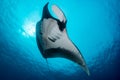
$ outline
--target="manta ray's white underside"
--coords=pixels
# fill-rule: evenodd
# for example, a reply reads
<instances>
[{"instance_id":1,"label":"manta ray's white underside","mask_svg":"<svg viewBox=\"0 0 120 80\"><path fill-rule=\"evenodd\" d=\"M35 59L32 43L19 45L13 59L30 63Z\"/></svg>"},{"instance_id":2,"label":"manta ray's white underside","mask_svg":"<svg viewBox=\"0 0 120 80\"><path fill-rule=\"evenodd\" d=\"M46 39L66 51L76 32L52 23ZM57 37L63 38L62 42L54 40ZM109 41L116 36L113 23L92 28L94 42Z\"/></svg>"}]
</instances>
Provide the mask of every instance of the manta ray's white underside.
<instances>
[{"instance_id":1,"label":"manta ray's white underside","mask_svg":"<svg viewBox=\"0 0 120 80\"><path fill-rule=\"evenodd\" d=\"M69 38L66 31L66 19L62 11L61 11L55 4L52 8L54 12L58 17L58 19L56 19L50 15L50 14L47 7L48 7L48 4L46 4L43 10L43 16L42 18L38 23L36 27L36 38L38 46L43 56L44 57L46 58L61 57L68 59L74 62L79 64L85 71L88 75L90 74L83 57L80 51L79 50L73 43Z\"/></svg>"}]
</instances>

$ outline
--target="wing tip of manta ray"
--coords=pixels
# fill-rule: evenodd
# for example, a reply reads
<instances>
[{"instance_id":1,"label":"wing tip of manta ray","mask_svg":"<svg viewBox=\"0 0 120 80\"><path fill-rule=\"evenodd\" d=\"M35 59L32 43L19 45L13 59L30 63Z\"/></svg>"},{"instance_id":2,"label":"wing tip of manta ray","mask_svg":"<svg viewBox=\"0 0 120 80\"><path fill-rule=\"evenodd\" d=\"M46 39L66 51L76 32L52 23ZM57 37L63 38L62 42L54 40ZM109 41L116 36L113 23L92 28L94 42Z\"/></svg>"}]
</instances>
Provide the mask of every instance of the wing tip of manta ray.
<instances>
[{"instance_id":1,"label":"wing tip of manta ray","mask_svg":"<svg viewBox=\"0 0 120 80\"><path fill-rule=\"evenodd\" d=\"M87 66L83 67L83 70L88 74L86 75L90 76L90 72Z\"/></svg>"},{"instance_id":2,"label":"wing tip of manta ray","mask_svg":"<svg viewBox=\"0 0 120 80\"><path fill-rule=\"evenodd\" d=\"M48 2L44 5L46 6L50 3Z\"/></svg>"},{"instance_id":3,"label":"wing tip of manta ray","mask_svg":"<svg viewBox=\"0 0 120 80\"><path fill-rule=\"evenodd\" d=\"M90 72L88 68L87 68L86 72L88 76L90 76Z\"/></svg>"},{"instance_id":4,"label":"wing tip of manta ray","mask_svg":"<svg viewBox=\"0 0 120 80\"><path fill-rule=\"evenodd\" d=\"M47 2L44 7L43 9L42 18L42 19L45 18L52 18L52 17L48 9L48 6L49 2Z\"/></svg>"}]
</instances>

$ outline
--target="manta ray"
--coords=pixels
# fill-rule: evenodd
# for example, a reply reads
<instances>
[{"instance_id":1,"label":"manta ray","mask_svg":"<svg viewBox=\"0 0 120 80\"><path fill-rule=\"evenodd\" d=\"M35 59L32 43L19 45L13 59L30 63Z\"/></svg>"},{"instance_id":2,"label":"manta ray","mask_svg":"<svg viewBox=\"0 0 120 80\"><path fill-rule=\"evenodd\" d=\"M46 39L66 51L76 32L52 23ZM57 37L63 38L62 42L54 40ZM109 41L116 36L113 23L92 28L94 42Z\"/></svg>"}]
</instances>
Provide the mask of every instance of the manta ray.
<instances>
[{"instance_id":1,"label":"manta ray","mask_svg":"<svg viewBox=\"0 0 120 80\"><path fill-rule=\"evenodd\" d=\"M42 18L36 25L36 39L38 47L41 53L44 58L54 58L58 57L65 58L74 62L81 66L84 71L89 75L90 74L88 68L82 55L80 51L74 43L72 42L67 34L66 25L67 21L65 16L63 12L58 6L54 5L52 5L52 11L56 14L57 18L53 17L50 13L48 7L49 1L44 7L43 9Z\"/></svg>"}]
</instances>

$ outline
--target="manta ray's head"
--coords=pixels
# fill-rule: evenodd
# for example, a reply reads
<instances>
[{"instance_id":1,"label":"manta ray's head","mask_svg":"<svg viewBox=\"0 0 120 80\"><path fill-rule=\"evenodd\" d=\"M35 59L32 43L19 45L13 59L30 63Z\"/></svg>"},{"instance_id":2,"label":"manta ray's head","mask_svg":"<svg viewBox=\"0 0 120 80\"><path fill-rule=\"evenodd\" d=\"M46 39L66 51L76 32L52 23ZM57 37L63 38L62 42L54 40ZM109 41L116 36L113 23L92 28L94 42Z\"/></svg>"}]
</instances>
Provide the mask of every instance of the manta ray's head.
<instances>
[{"instance_id":1,"label":"manta ray's head","mask_svg":"<svg viewBox=\"0 0 120 80\"><path fill-rule=\"evenodd\" d=\"M57 21L57 25L58 24L61 31L64 29L65 29L67 21L65 16L63 12L61 11L63 10L59 10L61 9L56 6L57 5L52 5L52 10L57 17L58 18L53 17L50 13L48 7L49 2L44 6L42 16L42 20L45 19L49 19L50 18Z\"/></svg>"}]
</instances>

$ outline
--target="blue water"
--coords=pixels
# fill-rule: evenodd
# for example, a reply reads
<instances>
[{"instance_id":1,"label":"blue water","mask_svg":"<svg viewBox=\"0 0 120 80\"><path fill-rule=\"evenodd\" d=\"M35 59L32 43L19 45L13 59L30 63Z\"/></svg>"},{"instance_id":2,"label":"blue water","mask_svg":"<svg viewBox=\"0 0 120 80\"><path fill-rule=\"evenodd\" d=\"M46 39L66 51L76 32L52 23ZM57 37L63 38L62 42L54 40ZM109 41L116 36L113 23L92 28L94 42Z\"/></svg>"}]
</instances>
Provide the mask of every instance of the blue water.
<instances>
[{"instance_id":1,"label":"blue water","mask_svg":"<svg viewBox=\"0 0 120 80\"><path fill-rule=\"evenodd\" d=\"M4 0L0 1L0 80L120 80L120 68L119 70L120 64L120 59L119 61L120 55L120 0L67 0L69 1L61 0ZM89 77L80 67L80 66L66 59L60 58L48 59L48 64L47 66L46 60L42 57L41 53L40 53L36 43L35 32L36 32L35 27L36 23L41 19L42 11L43 6L49 1L50 2L49 9L51 9L51 5L54 4L58 5L63 11L65 14L67 18L67 31L69 36L73 42L77 45L85 59L90 71L91 75Z\"/></svg>"}]
</instances>

